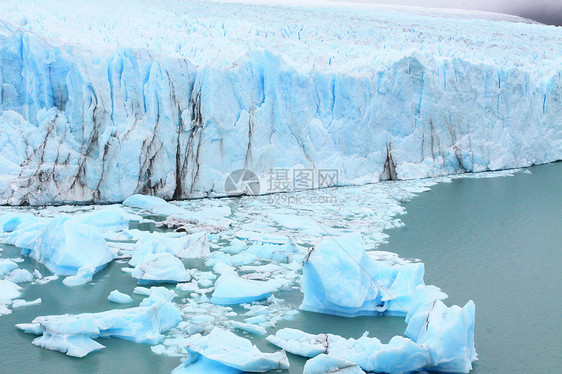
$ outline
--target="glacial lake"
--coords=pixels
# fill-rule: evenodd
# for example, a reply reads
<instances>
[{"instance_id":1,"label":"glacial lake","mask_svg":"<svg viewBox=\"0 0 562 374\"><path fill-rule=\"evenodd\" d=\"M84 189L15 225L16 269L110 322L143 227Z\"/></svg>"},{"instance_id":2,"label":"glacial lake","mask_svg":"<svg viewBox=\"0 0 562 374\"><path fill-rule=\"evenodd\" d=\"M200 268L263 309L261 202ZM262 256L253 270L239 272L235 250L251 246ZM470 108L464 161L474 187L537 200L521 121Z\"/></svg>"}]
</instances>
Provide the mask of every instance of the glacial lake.
<instances>
[{"instance_id":1,"label":"glacial lake","mask_svg":"<svg viewBox=\"0 0 562 374\"><path fill-rule=\"evenodd\" d=\"M388 241L377 249L398 253L403 258L417 258L425 263L425 283L437 285L450 296L445 303L463 305L472 298L476 305L475 343L479 358L471 373L547 373L559 371L562 366L562 274L562 162L534 167L507 177L481 178L461 178L432 186L431 190L401 204L408 213L400 217L405 226L386 230ZM0 372L4 374L28 372L46 373L168 373L181 363L179 358L159 355L152 352L149 346L116 339L98 339L107 348L79 359L33 346L31 342L34 337L14 328L15 323L29 322L39 315L92 312L124 307L106 300L110 291L117 289L130 294L137 282L122 270L124 263L113 263L96 275L92 284L73 288L64 286L60 278L45 285L34 285L27 288L23 296L27 301L42 297L42 305L18 308L11 314L0 317ZM394 335L403 333L406 326L402 317L363 317L351 319L301 312L291 321L281 321L270 333L284 327L298 328L310 333L333 333L348 337L358 338L366 331L386 342ZM281 292L277 296L296 308L302 299L300 292ZM291 373L301 373L305 360L289 354ZM13 247L3 245L0 257L17 257L20 252ZM265 352L276 348L261 338L253 338L254 343ZM49 273L46 269L26 258L20 268L37 268L45 275ZM135 306L143 298L139 295L132 294Z\"/></svg>"}]
</instances>

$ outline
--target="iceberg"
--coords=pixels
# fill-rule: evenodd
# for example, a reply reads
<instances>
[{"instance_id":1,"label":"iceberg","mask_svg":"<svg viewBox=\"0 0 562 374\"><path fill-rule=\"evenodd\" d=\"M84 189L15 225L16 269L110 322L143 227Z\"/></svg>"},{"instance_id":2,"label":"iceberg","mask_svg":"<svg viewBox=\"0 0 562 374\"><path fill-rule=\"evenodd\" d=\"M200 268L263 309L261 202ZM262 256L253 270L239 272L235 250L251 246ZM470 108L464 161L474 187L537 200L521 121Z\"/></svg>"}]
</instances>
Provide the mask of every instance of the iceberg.
<instances>
[{"instance_id":1,"label":"iceberg","mask_svg":"<svg viewBox=\"0 0 562 374\"><path fill-rule=\"evenodd\" d=\"M314 357L328 351L328 334L316 334L318 335L309 334L299 330L290 328L279 329L274 335L267 336L266 340L290 353L305 357Z\"/></svg>"},{"instance_id":2,"label":"iceberg","mask_svg":"<svg viewBox=\"0 0 562 374\"><path fill-rule=\"evenodd\" d=\"M18 268L18 266L16 263L9 259L0 259L0 277L1 277L9 273Z\"/></svg>"},{"instance_id":3,"label":"iceberg","mask_svg":"<svg viewBox=\"0 0 562 374\"><path fill-rule=\"evenodd\" d=\"M266 372L272 370L289 369L289 362L285 352L281 350L273 353L263 353L247 339L238 336L231 332L216 327L207 335L203 336L197 334L189 338L186 348L191 356L182 365L187 366L198 361L199 357L203 357L208 360L243 372Z\"/></svg>"},{"instance_id":4,"label":"iceberg","mask_svg":"<svg viewBox=\"0 0 562 374\"><path fill-rule=\"evenodd\" d=\"M433 297L435 293L426 291L423 286L418 286L416 293L422 301L410 310L407 318L408 324L405 334L418 344L428 347L432 365L430 369L434 371L456 373L468 373L472 368L472 362L476 360L477 356L474 345L475 305L472 300L468 301L464 307L454 306L448 307L438 298Z\"/></svg>"},{"instance_id":5,"label":"iceberg","mask_svg":"<svg viewBox=\"0 0 562 374\"><path fill-rule=\"evenodd\" d=\"M362 238L358 233L339 236L331 236L323 238L307 255L303 268L303 283L302 290L305 296L299 309L303 310L349 317L363 315L406 315L416 286L423 284L424 267L422 263L376 261L370 257L365 250Z\"/></svg>"},{"instance_id":6,"label":"iceberg","mask_svg":"<svg viewBox=\"0 0 562 374\"><path fill-rule=\"evenodd\" d=\"M388 344L381 343L379 339L365 336L358 339L347 339L331 334L323 334L313 335L294 329L281 329L274 335L266 337L268 341L291 353L307 357L315 357L321 354L325 354L350 361L356 364L366 372L405 373L420 370L430 365L431 361L427 347L417 344L410 339L398 336L393 337Z\"/></svg>"},{"instance_id":7,"label":"iceberg","mask_svg":"<svg viewBox=\"0 0 562 374\"><path fill-rule=\"evenodd\" d=\"M266 299L271 296L273 292L277 291L281 284L275 280L265 281L251 280L239 277L236 273L228 272L221 275L215 282L215 289L212 295L211 302L220 305L230 305L254 302L255 301Z\"/></svg>"},{"instance_id":8,"label":"iceberg","mask_svg":"<svg viewBox=\"0 0 562 374\"><path fill-rule=\"evenodd\" d=\"M405 333L406 337L395 336L386 344L382 344L379 339L365 336L358 339L347 339L331 334L309 334L296 329L284 328L265 339L288 352L306 357L315 357L321 354L342 358L357 364L366 372L405 373L421 370L455 373L468 373L472 368L472 364L477 358L474 342L475 306L471 300L463 307L455 306L448 307L441 301L448 296L435 286L418 285L411 296L411 300L406 318L407 327Z\"/></svg>"},{"instance_id":9,"label":"iceberg","mask_svg":"<svg viewBox=\"0 0 562 374\"><path fill-rule=\"evenodd\" d=\"M81 223L68 216L62 215L50 220L42 219L35 223L28 225L19 225L17 229L10 233L6 239L7 243L22 248L22 254L27 255L44 264L49 270L58 275L76 275L79 269L85 267L91 267L98 271L112 261L114 257L100 231L94 226Z\"/></svg>"},{"instance_id":10,"label":"iceberg","mask_svg":"<svg viewBox=\"0 0 562 374\"><path fill-rule=\"evenodd\" d=\"M187 259L204 258L208 257L210 254L209 242L206 233L199 233L177 237L172 237L168 235L164 235L155 233L151 233L140 238L134 246L132 258L129 262L130 265L135 266L148 254L167 252L179 258Z\"/></svg>"},{"instance_id":11,"label":"iceberg","mask_svg":"<svg viewBox=\"0 0 562 374\"><path fill-rule=\"evenodd\" d=\"M157 215L165 216L168 218L160 224L164 226L176 228L177 231L195 232L202 231L209 231L214 232L221 231L231 223L223 217L217 217L212 211L209 215L204 212L199 212L186 209L168 202L158 197L138 194L134 194L123 201L123 205L147 211Z\"/></svg>"},{"instance_id":12,"label":"iceberg","mask_svg":"<svg viewBox=\"0 0 562 374\"><path fill-rule=\"evenodd\" d=\"M235 321L231 321L229 326L257 335L265 335L267 332L265 328L261 326L253 324L248 323L244 323Z\"/></svg>"},{"instance_id":13,"label":"iceberg","mask_svg":"<svg viewBox=\"0 0 562 374\"><path fill-rule=\"evenodd\" d=\"M214 373L219 374L239 374L244 372L228 366L199 355L197 357L185 360L182 364L173 370L171 374L209 374Z\"/></svg>"},{"instance_id":14,"label":"iceberg","mask_svg":"<svg viewBox=\"0 0 562 374\"><path fill-rule=\"evenodd\" d=\"M143 300L138 308L118 309L97 313L87 313L75 315L45 316L37 317L30 323L17 324L16 327L27 333L41 335L31 342L37 346L61 352L73 357L83 357L92 352L106 347L92 339L101 337L106 338L113 337L133 341L138 343L157 344L163 339L162 333L176 326L181 320L181 313L171 300L176 296L174 292L161 287L153 287L149 297Z\"/></svg>"},{"instance_id":15,"label":"iceberg","mask_svg":"<svg viewBox=\"0 0 562 374\"><path fill-rule=\"evenodd\" d=\"M19 299L14 300L13 305L12 303L12 308L17 308L35 305L41 304L42 300L41 298L37 298L37 299L31 301L27 301Z\"/></svg>"},{"instance_id":16,"label":"iceberg","mask_svg":"<svg viewBox=\"0 0 562 374\"><path fill-rule=\"evenodd\" d=\"M18 269L20 268L13 270L11 273L4 277L4 279L15 283L24 283L31 282L34 280L34 276L28 270L24 269Z\"/></svg>"},{"instance_id":17,"label":"iceberg","mask_svg":"<svg viewBox=\"0 0 562 374\"><path fill-rule=\"evenodd\" d=\"M115 303L124 304L132 302L132 300L131 296L123 293L117 290L113 290L108 296L108 300L113 302Z\"/></svg>"},{"instance_id":18,"label":"iceberg","mask_svg":"<svg viewBox=\"0 0 562 374\"><path fill-rule=\"evenodd\" d=\"M122 207L116 206L112 206L110 207L106 207L89 212L75 215L72 217L81 223L94 226L103 232L110 231L120 231L129 228L129 221L140 221L142 217L127 212Z\"/></svg>"},{"instance_id":19,"label":"iceberg","mask_svg":"<svg viewBox=\"0 0 562 374\"><path fill-rule=\"evenodd\" d=\"M42 219L30 213L24 213L8 212L0 216L0 232L9 233L15 231L20 225L27 226L34 224Z\"/></svg>"},{"instance_id":20,"label":"iceberg","mask_svg":"<svg viewBox=\"0 0 562 374\"><path fill-rule=\"evenodd\" d=\"M63 280L63 284L73 287L74 286L80 286L92 281L93 276L97 270L93 267L85 266L78 269L76 274L67 277Z\"/></svg>"},{"instance_id":21,"label":"iceberg","mask_svg":"<svg viewBox=\"0 0 562 374\"><path fill-rule=\"evenodd\" d=\"M280 262L290 262L292 256L299 253L299 248L288 240L281 245L268 243L257 243L252 245L247 249L247 253L250 253L262 259L272 260Z\"/></svg>"},{"instance_id":22,"label":"iceberg","mask_svg":"<svg viewBox=\"0 0 562 374\"><path fill-rule=\"evenodd\" d=\"M345 359L324 354L321 354L307 361L304 367L303 374L329 374L333 373L338 374L364 374L365 372L356 364Z\"/></svg>"},{"instance_id":23,"label":"iceberg","mask_svg":"<svg viewBox=\"0 0 562 374\"><path fill-rule=\"evenodd\" d=\"M161 253L149 254L144 257L141 262L137 264L131 274L132 277L137 278L138 283L142 285L162 283L177 283L190 281L191 277L185 268L181 260L167 252L163 252Z\"/></svg>"},{"instance_id":24,"label":"iceberg","mask_svg":"<svg viewBox=\"0 0 562 374\"><path fill-rule=\"evenodd\" d=\"M14 0L1 2L0 11L6 19L0 28L0 47L2 94L0 98L0 203L119 202L136 193L170 199L226 195L224 179L235 169L252 169L264 182L272 168L337 169L339 185L523 167L562 159L560 116L562 112L559 29L504 15L366 6L295 6L247 5L206 2L182 2L173 7L162 6L162 1L135 2L131 0L93 5L85 0L76 0L84 12L78 15L58 0L34 8ZM28 21L24 27L12 23L23 17ZM126 13L127 23L119 16Z\"/></svg>"},{"instance_id":25,"label":"iceberg","mask_svg":"<svg viewBox=\"0 0 562 374\"><path fill-rule=\"evenodd\" d=\"M20 296L22 288L15 283L7 280L0 280L0 316L4 314L10 314L11 310L8 307L12 304L14 299L16 299Z\"/></svg>"}]
</instances>

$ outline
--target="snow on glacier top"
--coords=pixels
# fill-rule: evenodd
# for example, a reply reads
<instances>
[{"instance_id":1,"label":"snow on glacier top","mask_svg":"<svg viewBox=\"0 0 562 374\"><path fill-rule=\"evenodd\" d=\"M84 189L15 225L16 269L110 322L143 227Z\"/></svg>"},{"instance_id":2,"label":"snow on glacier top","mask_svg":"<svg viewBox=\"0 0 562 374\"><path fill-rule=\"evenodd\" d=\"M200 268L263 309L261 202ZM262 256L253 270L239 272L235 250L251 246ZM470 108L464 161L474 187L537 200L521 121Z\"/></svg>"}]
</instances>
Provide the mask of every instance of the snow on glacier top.
<instances>
[{"instance_id":1,"label":"snow on glacier top","mask_svg":"<svg viewBox=\"0 0 562 374\"><path fill-rule=\"evenodd\" d=\"M157 54L188 59L197 66L230 67L250 52L267 50L280 55L299 70L310 70L353 73L370 73L407 55L420 55L429 54L436 58L459 58L471 62L523 68L531 73L559 68L562 63L562 28L533 23L518 17L484 12L380 6L364 4L320 4L317 0L305 5L280 5L271 0L266 4L204 1L158 0L100 0L96 1L78 0L70 2L63 0L5 0L0 3L0 18L27 30L64 44L78 45L101 52L111 52L117 48L146 48Z\"/></svg>"}]
</instances>

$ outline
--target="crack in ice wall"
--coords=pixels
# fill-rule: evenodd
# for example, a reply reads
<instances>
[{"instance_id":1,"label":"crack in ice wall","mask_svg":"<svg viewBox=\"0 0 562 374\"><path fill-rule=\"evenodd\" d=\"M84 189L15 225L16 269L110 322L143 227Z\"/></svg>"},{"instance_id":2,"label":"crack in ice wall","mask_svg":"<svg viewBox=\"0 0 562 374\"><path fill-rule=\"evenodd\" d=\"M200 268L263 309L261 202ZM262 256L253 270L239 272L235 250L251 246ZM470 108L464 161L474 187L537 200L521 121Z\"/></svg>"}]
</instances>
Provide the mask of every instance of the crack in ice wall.
<instances>
[{"instance_id":1,"label":"crack in ice wall","mask_svg":"<svg viewBox=\"0 0 562 374\"><path fill-rule=\"evenodd\" d=\"M521 67L473 61L469 56L436 56L433 52L411 51L384 64L373 65L361 73L319 69L303 70L282 52L250 51L231 66L195 65L186 57L161 55L147 48L120 48L99 51L49 40L37 34L5 23L0 30L0 203L14 204L72 202L118 202L135 193L152 194L168 199L224 195L224 179L231 171L245 167L264 177L271 168L301 167L339 170L339 184L374 182L389 179L405 179L528 166L562 159L562 102L561 59ZM291 38L300 31L287 28Z\"/></svg>"}]
</instances>

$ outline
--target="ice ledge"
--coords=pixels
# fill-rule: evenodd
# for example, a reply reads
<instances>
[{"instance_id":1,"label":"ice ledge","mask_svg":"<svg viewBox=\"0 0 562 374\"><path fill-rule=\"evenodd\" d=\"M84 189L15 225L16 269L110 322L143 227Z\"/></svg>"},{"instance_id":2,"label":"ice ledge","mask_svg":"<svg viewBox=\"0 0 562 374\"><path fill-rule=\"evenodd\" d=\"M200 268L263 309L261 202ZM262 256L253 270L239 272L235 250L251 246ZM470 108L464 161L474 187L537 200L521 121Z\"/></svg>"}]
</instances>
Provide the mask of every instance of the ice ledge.
<instances>
[{"instance_id":1,"label":"ice ledge","mask_svg":"<svg viewBox=\"0 0 562 374\"><path fill-rule=\"evenodd\" d=\"M416 52L363 75L298 71L279 56L267 51L250 53L232 67L221 69L192 65L188 60L158 56L145 49L120 49L108 56L76 47L59 45L29 32L3 30L0 48L2 92L0 104L0 203L17 205L86 202L118 202L137 192L172 199L225 195L225 179L234 169L251 169L266 182L271 168L337 169L338 185L373 182L381 180L419 178L529 166L562 159L562 81L560 64L536 67L537 75L516 67L472 63L459 57L442 59L427 53Z\"/></svg>"}]
</instances>

